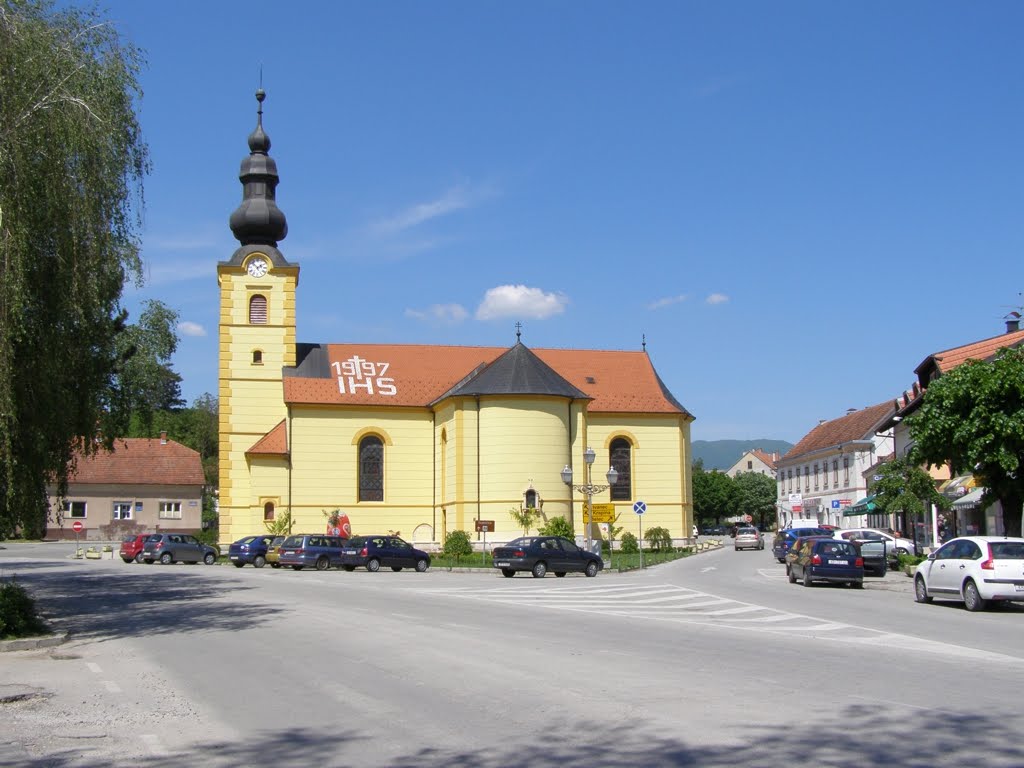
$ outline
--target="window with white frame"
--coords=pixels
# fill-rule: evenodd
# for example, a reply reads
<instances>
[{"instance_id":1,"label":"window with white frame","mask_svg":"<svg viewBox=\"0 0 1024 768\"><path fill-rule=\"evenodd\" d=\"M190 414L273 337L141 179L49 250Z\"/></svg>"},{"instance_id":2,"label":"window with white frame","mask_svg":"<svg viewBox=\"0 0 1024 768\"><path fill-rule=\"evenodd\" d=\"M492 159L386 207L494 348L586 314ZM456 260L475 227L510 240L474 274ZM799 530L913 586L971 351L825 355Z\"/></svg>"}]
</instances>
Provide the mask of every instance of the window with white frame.
<instances>
[{"instance_id":1,"label":"window with white frame","mask_svg":"<svg viewBox=\"0 0 1024 768\"><path fill-rule=\"evenodd\" d=\"M849 460L848 456L843 458L844 474L844 485L849 486Z\"/></svg>"},{"instance_id":2,"label":"window with white frame","mask_svg":"<svg viewBox=\"0 0 1024 768\"><path fill-rule=\"evenodd\" d=\"M819 465L816 463L814 466L814 488L818 490L819 484Z\"/></svg>"},{"instance_id":3,"label":"window with white frame","mask_svg":"<svg viewBox=\"0 0 1024 768\"><path fill-rule=\"evenodd\" d=\"M129 520L133 518L133 503L129 501L115 501L113 505L112 520Z\"/></svg>"},{"instance_id":4,"label":"window with white frame","mask_svg":"<svg viewBox=\"0 0 1024 768\"><path fill-rule=\"evenodd\" d=\"M838 460L833 460L832 465L834 486L838 487L839 483Z\"/></svg>"},{"instance_id":5,"label":"window with white frame","mask_svg":"<svg viewBox=\"0 0 1024 768\"><path fill-rule=\"evenodd\" d=\"M87 517L87 502L83 501L64 501L62 505L62 510L64 518L72 518L83 519Z\"/></svg>"},{"instance_id":6,"label":"window with white frame","mask_svg":"<svg viewBox=\"0 0 1024 768\"><path fill-rule=\"evenodd\" d=\"M182 505L180 501L161 501L159 505L159 510L158 517L161 519L182 519Z\"/></svg>"},{"instance_id":7,"label":"window with white frame","mask_svg":"<svg viewBox=\"0 0 1024 768\"><path fill-rule=\"evenodd\" d=\"M809 465L804 467L805 488L805 492L810 490L810 469Z\"/></svg>"}]
</instances>

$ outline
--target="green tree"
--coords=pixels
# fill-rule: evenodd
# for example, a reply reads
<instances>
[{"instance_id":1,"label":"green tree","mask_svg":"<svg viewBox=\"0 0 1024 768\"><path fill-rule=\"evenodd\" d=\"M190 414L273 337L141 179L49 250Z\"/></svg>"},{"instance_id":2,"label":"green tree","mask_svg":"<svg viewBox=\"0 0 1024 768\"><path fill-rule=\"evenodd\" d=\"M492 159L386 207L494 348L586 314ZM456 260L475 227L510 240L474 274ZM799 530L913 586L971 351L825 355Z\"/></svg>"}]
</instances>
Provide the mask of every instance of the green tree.
<instances>
[{"instance_id":1,"label":"green tree","mask_svg":"<svg viewBox=\"0 0 1024 768\"><path fill-rule=\"evenodd\" d=\"M117 390L118 336L124 331L126 316L120 305L125 279L141 280L137 235L142 209L142 181L150 162L135 112L141 56L95 11L57 5L50 0L0 0L0 483L0 539L19 531L28 536L43 535L47 521L46 484L52 481L65 494L69 464L76 449L91 453L112 442L127 427L127 412Z\"/></svg>"},{"instance_id":2,"label":"green tree","mask_svg":"<svg viewBox=\"0 0 1024 768\"><path fill-rule=\"evenodd\" d=\"M510 516L516 524L523 528L524 536L529 534L529 531L541 517L540 511L533 507L513 507L508 510Z\"/></svg>"},{"instance_id":3,"label":"green tree","mask_svg":"<svg viewBox=\"0 0 1024 768\"><path fill-rule=\"evenodd\" d=\"M446 556L454 558L457 561L463 557L467 557L473 554L472 545L469 534L465 531L461 530L455 530L448 533L446 537L442 552Z\"/></svg>"},{"instance_id":4,"label":"green tree","mask_svg":"<svg viewBox=\"0 0 1024 768\"><path fill-rule=\"evenodd\" d=\"M562 516L555 516L546 522L544 526L540 527L539 534L547 536L558 536L563 537L571 541L574 539L574 530L570 521L566 518Z\"/></svg>"},{"instance_id":5,"label":"green tree","mask_svg":"<svg viewBox=\"0 0 1024 768\"><path fill-rule=\"evenodd\" d=\"M176 328L179 314L159 301L152 300L145 302L138 324L127 326L117 339L116 348L120 359L117 391L124 400L123 407L131 412L133 419L141 422L143 428L150 428L155 414L160 411L178 411L185 405L180 392L181 376L172 370L170 362L179 342Z\"/></svg>"},{"instance_id":6,"label":"green tree","mask_svg":"<svg viewBox=\"0 0 1024 768\"><path fill-rule=\"evenodd\" d=\"M734 501L737 514L749 514L756 520L759 529L764 530L768 527L766 522L775 520L778 487L776 481L771 477L755 472L741 472L733 479L735 495Z\"/></svg>"},{"instance_id":7,"label":"green tree","mask_svg":"<svg viewBox=\"0 0 1024 768\"><path fill-rule=\"evenodd\" d=\"M904 534L914 538L916 543L916 528L913 524L916 520L923 517L930 504L935 504L945 510L951 504L937 489L933 478L918 465L905 458L895 458L879 467L877 473L879 479L870 484L870 492L875 496L874 503L883 513L896 515L902 520L901 527Z\"/></svg>"},{"instance_id":8,"label":"green tree","mask_svg":"<svg viewBox=\"0 0 1024 768\"><path fill-rule=\"evenodd\" d=\"M670 532L664 527L658 526L647 529L643 536L647 540L649 548L653 551L672 551L672 540Z\"/></svg>"},{"instance_id":9,"label":"green tree","mask_svg":"<svg viewBox=\"0 0 1024 768\"><path fill-rule=\"evenodd\" d=\"M910 459L923 466L948 463L954 473L971 472L985 489L982 504L1001 501L1006 535L1020 536L1022 529L1022 503L1024 499L1024 468L1020 465L1024 450L1024 349L1002 349L993 360L981 361L969 360L929 383L919 408L906 421L913 447Z\"/></svg>"},{"instance_id":10,"label":"green tree","mask_svg":"<svg viewBox=\"0 0 1024 768\"><path fill-rule=\"evenodd\" d=\"M698 462L693 465L692 478L694 512L697 519L705 523L719 523L722 518L734 514L736 507L736 490L733 480L727 475L716 470L709 472L704 470L702 465Z\"/></svg>"}]
</instances>

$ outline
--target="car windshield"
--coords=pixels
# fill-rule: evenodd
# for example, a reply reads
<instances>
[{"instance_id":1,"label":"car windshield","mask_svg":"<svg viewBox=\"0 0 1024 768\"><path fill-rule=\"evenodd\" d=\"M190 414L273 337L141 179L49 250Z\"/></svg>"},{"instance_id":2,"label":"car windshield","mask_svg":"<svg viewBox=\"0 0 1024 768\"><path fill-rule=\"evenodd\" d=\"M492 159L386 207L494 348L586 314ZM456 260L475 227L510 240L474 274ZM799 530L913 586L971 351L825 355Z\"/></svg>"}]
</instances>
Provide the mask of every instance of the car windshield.
<instances>
[{"instance_id":1,"label":"car windshield","mask_svg":"<svg viewBox=\"0 0 1024 768\"><path fill-rule=\"evenodd\" d=\"M534 537L521 537L511 541L506 545L507 547L524 548L528 547L535 541Z\"/></svg>"},{"instance_id":2,"label":"car windshield","mask_svg":"<svg viewBox=\"0 0 1024 768\"><path fill-rule=\"evenodd\" d=\"M1024 560L1024 542L990 542L991 555L993 559L1005 559Z\"/></svg>"},{"instance_id":3,"label":"car windshield","mask_svg":"<svg viewBox=\"0 0 1024 768\"><path fill-rule=\"evenodd\" d=\"M284 547L301 547L303 540L303 536L291 536L284 541L282 545Z\"/></svg>"},{"instance_id":4,"label":"car windshield","mask_svg":"<svg viewBox=\"0 0 1024 768\"><path fill-rule=\"evenodd\" d=\"M250 536L244 538L240 540L239 544L251 544L259 541L261 537L257 536Z\"/></svg>"},{"instance_id":5,"label":"car windshield","mask_svg":"<svg viewBox=\"0 0 1024 768\"><path fill-rule=\"evenodd\" d=\"M157 541L161 540L162 534L151 534L147 539L147 541Z\"/></svg>"},{"instance_id":6,"label":"car windshield","mask_svg":"<svg viewBox=\"0 0 1024 768\"><path fill-rule=\"evenodd\" d=\"M346 546L360 548L365 544L365 537L359 536L354 537L350 538L346 541Z\"/></svg>"},{"instance_id":7,"label":"car windshield","mask_svg":"<svg viewBox=\"0 0 1024 768\"><path fill-rule=\"evenodd\" d=\"M757 535L756 529L750 528L742 528L738 530L737 535Z\"/></svg>"}]
</instances>

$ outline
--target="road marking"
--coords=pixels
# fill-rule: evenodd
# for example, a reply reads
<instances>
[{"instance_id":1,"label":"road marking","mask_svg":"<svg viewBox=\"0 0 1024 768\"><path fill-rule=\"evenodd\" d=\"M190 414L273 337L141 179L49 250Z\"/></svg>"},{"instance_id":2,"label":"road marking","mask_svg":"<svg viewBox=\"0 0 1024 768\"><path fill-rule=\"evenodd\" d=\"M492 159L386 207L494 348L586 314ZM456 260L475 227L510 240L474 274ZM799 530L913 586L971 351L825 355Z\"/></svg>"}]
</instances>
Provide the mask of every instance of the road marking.
<instances>
[{"instance_id":1,"label":"road marking","mask_svg":"<svg viewBox=\"0 0 1024 768\"><path fill-rule=\"evenodd\" d=\"M92 662L86 662L87 668L94 673L98 674L102 673L101 667L97 664Z\"/></svg>"},{"instance_id":2,"label":"road marking","mask_svg":"<svg viewBox=\"0 0 1024 768\"><path fill-rule=\"evenodd\" d=\"M709 566L711 567L706 567L701 569L701 573L705 573L711 571L717 570L717 568L713 566Z\"/></svg>"},{"instance_id":3,"label":"road marking","mask_svg":"<svg viewBox=\"0 0 1024 768\"><path fill-rule=\"evenodd\" d=\"M151 755L161 757L167 756L168 752L156 734L140 734L139 738L143 743Z\"/></svg>"},{"instance_id":4,"label":"road marking","mask_svg":"<svg viewBox=\"0 0 1024 768\"><path fill-rule=\"evenodd\" d=\"M109 692L114 693L120 693L121 691L120 687L113 681L106 680L102 682Z\"/></svg>"},{"instance_id":5,"label":"road marking","mask_svg":"<svg viewBox=\"0 0 1024 768\"><path fill-rule=\"evenodd\" d=\"M875 646L971 659L1023 665L1022 658L844 623L721 597L709 593L669 584L626 585L581 583L568 585L525 579L517 582L491 586L409 587L411 592L479 601L526 608L594 614L609 618L643 619L681 624L699 624L805 637L859 645Z\"/></svg>"}]
</instances>

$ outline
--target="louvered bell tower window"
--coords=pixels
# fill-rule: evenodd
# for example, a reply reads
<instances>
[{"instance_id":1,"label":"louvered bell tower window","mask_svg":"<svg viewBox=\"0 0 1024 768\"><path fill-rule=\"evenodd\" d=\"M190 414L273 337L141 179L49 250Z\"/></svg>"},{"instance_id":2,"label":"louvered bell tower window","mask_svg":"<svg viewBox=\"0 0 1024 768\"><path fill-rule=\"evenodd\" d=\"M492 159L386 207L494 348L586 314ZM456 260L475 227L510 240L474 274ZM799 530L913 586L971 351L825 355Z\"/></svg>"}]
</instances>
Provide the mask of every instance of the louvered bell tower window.
<instances>
[{"instance_id":1,"label":"louvered bell tower window","mask_svg":"<svg viewBox=\"0 0 1024 768\"><path fill-rule=\"evenodd\" d=\"M250 324L267 324L267 300L265 296L261 295L255 295L251 297L249 304L249 320Z\"/></svg>"}]
</instances>

